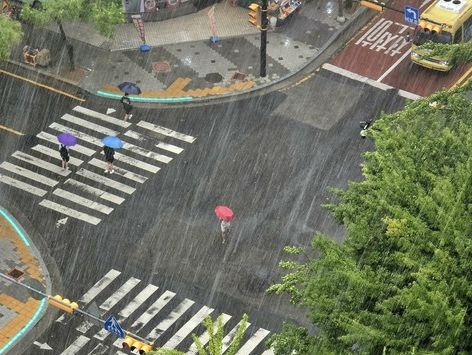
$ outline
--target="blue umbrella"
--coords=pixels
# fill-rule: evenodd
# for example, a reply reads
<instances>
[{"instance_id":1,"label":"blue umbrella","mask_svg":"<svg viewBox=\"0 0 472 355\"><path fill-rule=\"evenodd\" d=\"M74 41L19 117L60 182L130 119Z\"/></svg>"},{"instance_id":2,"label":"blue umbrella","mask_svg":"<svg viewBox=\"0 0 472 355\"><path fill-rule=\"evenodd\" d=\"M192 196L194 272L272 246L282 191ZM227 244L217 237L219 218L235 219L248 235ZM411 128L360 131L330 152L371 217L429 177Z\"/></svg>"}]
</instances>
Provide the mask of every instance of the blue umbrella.
<instances>
[{"instance_id":1,"label":"blue umbrella","mask_svg":"<svg viewBox=\"0 0 472 355\"><path fill-rule=\"evenodd\" d=\"M105 136L101 141L104 145L114 149L118 149L123 147L123 143L118 137L114 136Z\"/></svg>"},{"instance_id":2,"label":"blue umbrella","mask_svg":"<svg viewBox=\"0 0 472 355\"><path fill-rule=\"evenodd\" d=\"M136 84L129 82L124 82L120 84L119 83L118 87L122 92L130 94L137 95L141 94L141 90Z\"/></svg>"}]
</instances>

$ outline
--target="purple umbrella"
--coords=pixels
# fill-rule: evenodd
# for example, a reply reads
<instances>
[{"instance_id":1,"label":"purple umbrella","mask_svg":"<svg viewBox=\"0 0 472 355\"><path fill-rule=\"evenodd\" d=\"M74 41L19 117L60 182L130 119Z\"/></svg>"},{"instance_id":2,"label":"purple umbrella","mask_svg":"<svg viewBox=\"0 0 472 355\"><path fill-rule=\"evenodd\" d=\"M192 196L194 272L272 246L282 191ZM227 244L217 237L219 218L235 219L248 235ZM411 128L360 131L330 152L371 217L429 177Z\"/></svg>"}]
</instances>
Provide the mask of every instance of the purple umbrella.
<instances>
[{"instance_id":1,"label":"purple umbrella","mask_svg":"<svg viewBox=\"0 0 472 355\"><path fill-rule=\"evenodd\" d=\"M57 136L59 142L64 145L67 146L73 146L77 144L77 138L73 135L70 133L64 132L66 133L62 133Z\"/></svg>"}]
</instances>

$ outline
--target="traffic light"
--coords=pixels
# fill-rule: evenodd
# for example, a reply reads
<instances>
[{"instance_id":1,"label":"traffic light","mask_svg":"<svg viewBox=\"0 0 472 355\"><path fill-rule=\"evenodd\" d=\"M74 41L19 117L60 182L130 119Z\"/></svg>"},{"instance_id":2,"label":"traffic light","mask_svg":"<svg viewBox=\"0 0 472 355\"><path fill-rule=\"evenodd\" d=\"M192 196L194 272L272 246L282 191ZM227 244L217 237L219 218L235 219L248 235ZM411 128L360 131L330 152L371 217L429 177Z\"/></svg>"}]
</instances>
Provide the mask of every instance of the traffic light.
<instances>
[{"instance_id":1,"label":"traffic light","mask_svg":"<svg viewBox=\"0 0 472 355\"><path fill-rule=\"evenodd\" d=\"M250 12L249 13L249 22L253 25L259 28L261 27L261 6L255 3L253 3L249 5Z\"/></svg>"},{"instance_id":2,"label":"traffic light","mask_svg":"<svg viewBox=\"0 0 472 355\"><path fill-rule=\"evenodd\" d=\"M76 302L72 302L68 299L64 299L59 295L55 295L54 297L50 296L48 296L48 303L57 308L61 309L66 312L71 314L75 311L74 310L78 308L78 304Z\"/></svg>"},{"instance_id":3,"label":"traffic light","mask_svg":"<svg viewBox=\"0 0 472 355\"><path fill-rule=\"evenodd\" d=\"M376 1L371 1L361 0L360 3L360 5L371 9L379 12L383 12L383 9L385 5L384 3L380 3Z\"/></svg>"},{"instance_id":4,"label":"traffic light","mask_svg":"<svg viewBox=\"0 0 472 355\"><path fill-rule=\"evenodd\" d=\"M138 350L139 354L145 354L149 352L153 351L153 349L151 345L144 343L133 338L127 335L122 343L123 348L132 351Z\"/></svg>"}]
</instances>

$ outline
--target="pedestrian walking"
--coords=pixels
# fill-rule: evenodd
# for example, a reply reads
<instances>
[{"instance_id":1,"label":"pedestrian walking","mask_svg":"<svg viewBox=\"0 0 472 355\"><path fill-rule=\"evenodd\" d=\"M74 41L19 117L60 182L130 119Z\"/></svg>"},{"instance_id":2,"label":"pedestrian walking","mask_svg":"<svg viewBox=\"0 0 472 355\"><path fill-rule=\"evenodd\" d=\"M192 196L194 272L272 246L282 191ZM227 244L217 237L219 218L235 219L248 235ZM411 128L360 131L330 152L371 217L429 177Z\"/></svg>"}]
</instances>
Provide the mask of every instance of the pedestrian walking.
<instances>
[{"instance_id":1,"label":"pedestrian walking","mask_svg":"<svg viewBox=\"0 0 472 355\"><path fill-rule=\"evenodd\" d=\"M70 159L68 147L66 145L62 144L61 143L59 147L59 151L62 161L62 168L63 170L67 170L68 168L68 163Z\"/></svg>"},{"instance_id":2,"label":"pedestrian walking","mask_svg":"<svg viewBox=\"0 0 472 355\"><path fill-rule=\"evenodd\" d=\"M131 113L133 106L131 105L131 101L128 93L125 93L124 97L123 95L120 101L123 105L123 106L125 113L124 121L126 121L131 118L132 114Z\"/></svg>"},{"instance_id":3,"label":"pedestrian walking","mask_svg":"<svg viewBox=\"0 0 472 355\"><path fill-rule=\"evenodd\" d=\"M361 138L365 139L367 135L367 131L371 125L372 121L372 119L370 119L366 121L361 121L360 124L361 131L360 132Z\"/></svg>"},{"instance_id":4,"label":"pedestrian walking","mask_svg":"<svg viewBox=\"0 0 472 355\"><path fill-rule=\"evenodd\" d=\"M107 167L105 171L103 172L113 174L114 172L114 168L113 164L114 160L114 154L115 152L113 148L106 146L104 146L104 149L105 159L107 163Z\"/></svg>"},{"instance_id":5,"label":"pedestrian walking","mask_svg":"<svg viewBox=\"0 0 472 355\"><path fill-rule=\"evenodd\" d=\"M230 221L227 221L222 219L221 221L220 228L221 228L222 242L224 244L226 240L226 238L229 234L230 230Z\"/></svg>"}]
</instances>

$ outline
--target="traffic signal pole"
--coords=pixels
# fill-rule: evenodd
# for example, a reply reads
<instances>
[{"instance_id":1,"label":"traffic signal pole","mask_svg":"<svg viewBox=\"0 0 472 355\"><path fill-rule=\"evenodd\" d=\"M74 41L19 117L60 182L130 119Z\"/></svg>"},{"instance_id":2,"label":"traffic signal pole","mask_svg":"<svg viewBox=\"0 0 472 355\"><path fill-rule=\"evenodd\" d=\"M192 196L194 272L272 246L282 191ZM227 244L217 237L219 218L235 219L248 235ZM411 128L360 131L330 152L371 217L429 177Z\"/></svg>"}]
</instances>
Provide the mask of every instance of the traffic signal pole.
<instances>
[{"instance_id":1,"label":"traffic signal pole","mask_svg":"<svg viewBox=\"0 0 472 355\"><path fill-rule=\"evenodd\" d=\"M266 77L266 56L267 38L268 20L267 16L268 0L261 0L262 4L261 9L261 34L260 57L260 77Z\"/></svg>"}]
</instances>

